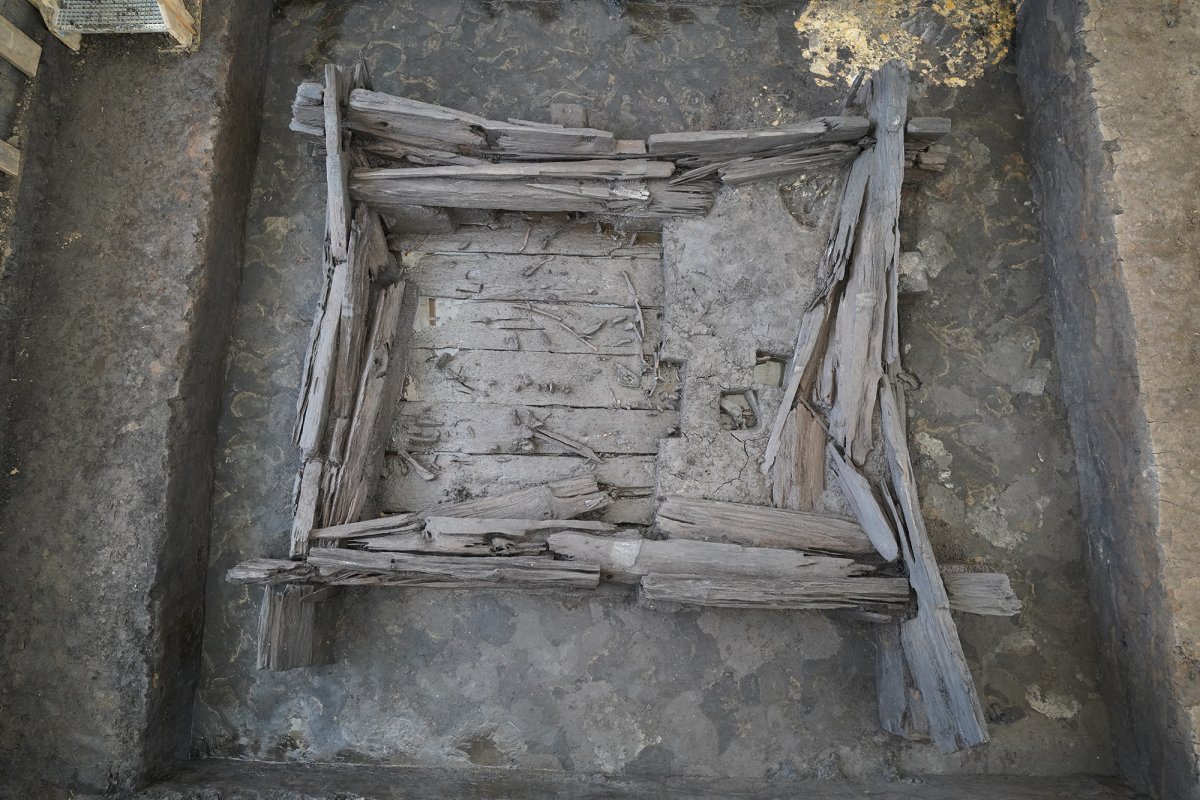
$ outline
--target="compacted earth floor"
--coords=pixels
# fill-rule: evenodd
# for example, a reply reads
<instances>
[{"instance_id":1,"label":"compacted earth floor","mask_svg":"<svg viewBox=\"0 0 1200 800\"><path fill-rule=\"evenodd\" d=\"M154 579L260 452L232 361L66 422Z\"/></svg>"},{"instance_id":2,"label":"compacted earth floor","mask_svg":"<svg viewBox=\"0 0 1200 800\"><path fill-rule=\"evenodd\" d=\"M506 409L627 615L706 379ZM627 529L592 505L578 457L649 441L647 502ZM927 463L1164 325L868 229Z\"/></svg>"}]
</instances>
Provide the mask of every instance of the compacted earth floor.
<instances>
[{"instance_id":1,"label":"compacted earth floor","mask_svg":"<svg viewBox=\"0 0 1200 800\"><path fill-rule=\"evenodd\" d=\"M324 63L368 59L377 89L499 118L546 120L552 101L584 104L594 125L628 138L687 128L767 126L838 112L846 92L841 78L821 79L820 18L798 32L795 13L782 7L637 5L615 18L604 2L294 2L279 2L273 26L264 120L221 428L201 683L193 731L193 755L444 766L485 765L628 774L889 780L922 773L1108 774L1112 769L1108 725L1097 687L1097 659L1087 611L1076 479L1054 362L1042 249L1031 200L1021 107L1012 65L1002 58L966 78L916 71L909 113L952 117L949 164L942 175L906 197L901 239L928 290L905 296L901 315L905 365L918 386L909 393L909 429L929 532L941 561L1006 571L1026 607L1015 618L958 617L958 626L991 727L992 743L954 756L883 733L877 725L873 633L868 624L819 614L723 610L651 611L618 590L575 596L431 590L352 590L321 608L334 634L329 664L280 674L255 669L259 590L225 584L224 570L245 558L284 554L298 457L290 441L299 375L319 285L324 218L324 165L287 125L296 83L319 76ZM709 217L667 224L662 234L663 276L647 278L649 326L673 346L684 373L682 394L663 401L662 433L710 427L702 437L620 455L649 469L648 486L732 500L754 500L763 489L754 469L720 472L746 450L721 427L714 402L688 390L687 369L725 357L696 343L714 331L736 340L750 319L787 319L786 301L806 297L825 232L831 174L723 191ZM393 451L376 503L403 504L413 481ZM785 349L790 330L762 325L739 348ZM391 447L408 447L403 427ZM452 306L428 311L440 320Z\"/></svg>"}]
</instances>

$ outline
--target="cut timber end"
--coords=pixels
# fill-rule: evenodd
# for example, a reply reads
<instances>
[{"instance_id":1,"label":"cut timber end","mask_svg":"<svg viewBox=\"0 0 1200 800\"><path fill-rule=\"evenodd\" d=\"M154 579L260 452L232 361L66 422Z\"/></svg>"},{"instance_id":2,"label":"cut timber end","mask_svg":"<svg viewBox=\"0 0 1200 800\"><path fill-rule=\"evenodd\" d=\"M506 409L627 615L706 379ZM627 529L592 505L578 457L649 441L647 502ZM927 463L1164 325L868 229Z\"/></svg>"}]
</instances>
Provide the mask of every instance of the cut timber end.
<instances>
[{"instance_id":1,"label":"cut timber end","mask_svg":"<svg viewBox=\"0 0 1200 800\"><path fill-rule=\"evenodd\" d=\"M258 668L279 671L310 666L315 660L314 636L315 632L316 604L305 600L319 590L315 587L303 585L268 586L264 590L259 633Z\"/></svg>"}]
</instances>

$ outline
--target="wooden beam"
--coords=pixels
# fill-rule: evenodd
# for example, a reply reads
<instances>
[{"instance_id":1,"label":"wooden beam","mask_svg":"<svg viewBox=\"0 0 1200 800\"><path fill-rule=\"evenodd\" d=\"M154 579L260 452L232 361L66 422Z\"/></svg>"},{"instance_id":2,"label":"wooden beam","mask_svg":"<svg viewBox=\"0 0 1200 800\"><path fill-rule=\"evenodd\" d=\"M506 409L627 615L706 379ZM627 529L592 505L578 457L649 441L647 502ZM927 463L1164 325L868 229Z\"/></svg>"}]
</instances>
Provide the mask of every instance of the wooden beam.
<instances>
[{"instance_id":1,"label":"wooden beam","mask_svg":"<svg viewBox=\"0 0 1200 800\"><path fill-rule=\"evenodd\" d=\"M0 16L0 56L19 69L29 77L35 77L37 72L41 53L41 47L26 35L6 18Z\"/></svg>"},{"instance_id":2,"label":"wooden beam","mask_svg":"<svg viewBox=\"0 0 1200 800\"><path fill-rule=\"evenodd\" d=\"M0 140L0 171L14 177L20 175L21 163L21 152L8 141Z\"/></svg>"},{"instance_id":3,"label":"wooden beam","mask_svg":"<svg viewBox=\"0 0 1200 800\"><path fill-rule=\"evenodd\" d=\"M183 47L188 47L192 44L197 32L195 20L184 4L183 0L156 0L161 14L171 36Z\"/></svg>"}]
</instances>

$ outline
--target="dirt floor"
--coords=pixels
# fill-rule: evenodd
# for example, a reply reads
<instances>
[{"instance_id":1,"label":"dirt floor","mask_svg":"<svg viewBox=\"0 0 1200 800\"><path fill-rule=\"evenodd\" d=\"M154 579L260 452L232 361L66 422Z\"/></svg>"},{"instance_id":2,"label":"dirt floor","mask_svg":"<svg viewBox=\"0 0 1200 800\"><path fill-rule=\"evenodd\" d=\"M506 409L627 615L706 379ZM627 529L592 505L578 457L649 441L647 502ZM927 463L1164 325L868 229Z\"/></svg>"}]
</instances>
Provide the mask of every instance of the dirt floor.
<instances>
[{"instance_id":1,"label":"dirt floor","mask_svg":"<svg viewBox=\"0 0 1200 800\"><path fill-rule=\"evenodd\" d=\"M902 316L905 365L921 383L909 396L914 457L932 539L943 563L969 563L1007 572L1026 606L1017 619L959 618L959 630L991 725L992 745L952 756L884 734L876 722L873 638L869 626L821 615L715 610L661 614L639 608L620 592L574 597L426 590L356 590L325 606L336 628L331 665L277 674L254 668L259 592L225 584L223 571L243 558L283 554L297 456L290 443L296 388L318 287L324 203L323 166L287 127L295 85L318 74L323 63L367 56L378 88L499 118L546 119L550 102L578 102L591 109L591 123L629 137L671 130L785 122L838 111L845 91L839 79L818 81L845 20L809 19L802 36L792 10L775 7L631 8L622 19L610 16L604 3L413 2L280 2L273 25L262 137L246 239L246 263L232 342L216 472L203 667L193 729L193 755L446 766L484 765L634 774L797 779L853 777L880 780L921 773L1109 774L1113 769L1107 719L1097 691L1097 654L1089 625L1074 461L1057 385L1042 249L1032 207L1020 101L1011 62L922 68L910 111L954 118L946 174L906 200L902 249L919 253L929 291L909 297ZM665 234L710 246L727 271L753 274L772 252L801 282L814 266L803 258L820 244L823 202L805 182L724 192L711 219L670 224ZM795 253L774 246L790 221ZM953 34L930 24L932 39Z\"/></svg>"}]
</instances>

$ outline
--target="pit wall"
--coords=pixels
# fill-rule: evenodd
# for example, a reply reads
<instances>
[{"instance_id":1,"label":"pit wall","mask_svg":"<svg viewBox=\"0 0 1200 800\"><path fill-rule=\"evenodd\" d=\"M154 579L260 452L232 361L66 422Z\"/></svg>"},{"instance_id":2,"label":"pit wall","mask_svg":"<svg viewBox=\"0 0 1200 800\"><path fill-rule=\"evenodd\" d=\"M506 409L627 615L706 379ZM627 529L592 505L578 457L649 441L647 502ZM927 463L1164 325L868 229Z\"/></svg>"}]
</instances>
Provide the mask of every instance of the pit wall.
<instances>
[{"instance_id":1,"label":"pit wall","mask_svg":"<svg viewBox=\"0 0 1200 800\"><path fill-rule=\"evenodd\" d=\"M1107 695L1121 774L1137 789L1162 798L1198 798L1196 734L1200 703L1200 604L1198 508L1200 397L1196 392L1200 334L1200 158L1200 9L1194 3L1079 2L1075 0L1027 0L1019 10L1017 62L1030 124L1030 139L1056 319L1056 339L1088 533L1093 613L1105 660Z\"/></svg>"},{"instance_id":2,"label":"pit wall","mask_svg":"<svg viewBox=\"0 0 1200 800\"><path fill-rule=\"evenodd\" d=\"M6 199L16 210L3 253L0 316L3 477L0 493L0 700L0 798L121 796L173 771L187 754L199 662L214 450L226 347L241 269L243 228L256 152L270 0L205 0L199 48L181 54L166 36L86 36L81 55L72 55L36 22L44 57L22 125L25 168L21 181L5 184Z\"/></svg>"}]
</instances>

